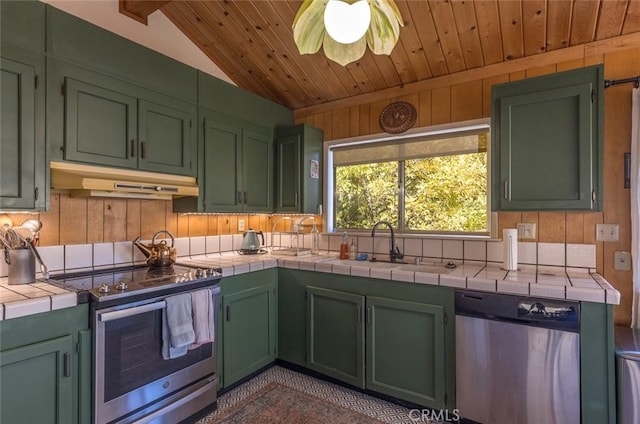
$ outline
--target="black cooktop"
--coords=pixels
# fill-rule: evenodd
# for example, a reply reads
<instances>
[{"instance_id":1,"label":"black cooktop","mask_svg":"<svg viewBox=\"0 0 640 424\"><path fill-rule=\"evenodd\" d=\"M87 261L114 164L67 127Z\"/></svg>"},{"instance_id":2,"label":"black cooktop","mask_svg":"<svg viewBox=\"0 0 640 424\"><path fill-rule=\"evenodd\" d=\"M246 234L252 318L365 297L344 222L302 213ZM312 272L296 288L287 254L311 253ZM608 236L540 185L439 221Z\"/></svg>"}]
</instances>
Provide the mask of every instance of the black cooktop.
<instances>
[{"instance_id":1,"label":"black cooktop","mask_svg":"<svg viewBox=\"0 0 640 424\"><path fill-rule=\"evenodd\" d=\"M48 282L66 289L78 292L79 302L98 301L96 302L122 303L184 291L215 284L221 277L220 270L199 268L176 265L170 267L156 268L149 267L145 265L141 265L120 267L71 273L52 275Z\"/></svg>"}]
</instances>

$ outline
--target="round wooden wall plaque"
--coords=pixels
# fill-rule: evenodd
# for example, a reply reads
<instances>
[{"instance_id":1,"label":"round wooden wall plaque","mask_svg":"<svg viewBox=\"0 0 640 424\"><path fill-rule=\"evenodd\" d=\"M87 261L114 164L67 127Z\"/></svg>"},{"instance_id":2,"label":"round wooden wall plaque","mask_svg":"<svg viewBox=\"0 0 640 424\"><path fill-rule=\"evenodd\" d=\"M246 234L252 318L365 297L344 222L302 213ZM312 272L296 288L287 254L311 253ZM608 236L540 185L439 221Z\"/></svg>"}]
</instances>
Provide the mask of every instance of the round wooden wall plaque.
<instances>
[{"instance_id":1,"label":"round wooden wall plaque","mask_svg":"<svg viewBox=\"0 0 640 424\"><path fill-rule=\"evenodd\" d=\"M382 130L388 133L395 134L404 132L411 128L416 123L417 113L415 107L410 103L402 101L397 101L386 106L381 112L379 118L379 123Z\"/></svg>"}]
</instances>

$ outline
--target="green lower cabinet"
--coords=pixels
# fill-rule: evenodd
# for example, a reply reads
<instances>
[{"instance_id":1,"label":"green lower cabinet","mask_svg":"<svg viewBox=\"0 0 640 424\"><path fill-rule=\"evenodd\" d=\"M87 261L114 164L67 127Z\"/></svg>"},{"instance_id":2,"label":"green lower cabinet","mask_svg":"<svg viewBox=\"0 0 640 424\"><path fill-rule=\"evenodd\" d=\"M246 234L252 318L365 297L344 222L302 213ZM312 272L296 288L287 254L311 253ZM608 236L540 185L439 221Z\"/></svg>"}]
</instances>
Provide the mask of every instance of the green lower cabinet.
<instances>
[{"instance_id":1,"label":"green lower cabinet","mask_svg":"<svg viewBox=\"0 0 640 424\"><path fill-rule=\"evenodd\" d=\"M384 394L434 408L442 408L445 403L445 372L444 307L442 306L376 297L367 297L366 358L366 388Z\"/></svg>"},{"instance_id":2,"label":"green lower cabinet","mask_svg":"<svg viewBox=\"0 0 640 424\"><path fill-rule=\"evenodd\" d=\"M88 328L88 304L24 317L0 321L0 423L5 424L37 423L42 424L82 424L91 422L92 362L92 347L91 332Z\"/></svg>"},{"instance_id":3,"label":"green lower cabinet","mask_svg":"<svg viewBox=\"0 0 640 424\"><path fill-rule=\"evenodd\" d=\"M40 424L53 423L69 423L73 421L73 384L70 367L71 355L74 349L72 336L66 336L10 350L0 353L0 364L2 376L0 380L0 421L7 424L16 423L36 423Z\"/></svg>"},{"instance_id":4,"label":"green lower cabinet","mask_svg":"<svg viewBox=\"0 0 640 424\"><path fill-rule=\"evenodd\" d=\"M276 307L275 268L231 277L223 279L222 309L221 313L222 317L222 387L228 387L274 361L276 357ZM225 290L227 287L235 292L226 294Z\"/></svg>"},{"instance_id":5,"label":"green lower cabinet","mask_svg":"<svg viewBox=\"0 0 640 424\"><path fill-rule=\"evenodd\" d=\"M307 290L307 322L308 326L307 339L307 367L313 370L361 388L365 388L364 351L364 315L365 297L360 295L325 289L309 286Z\"/></svg>"},{"instance_id":6,"label":"green lower cabinet","mask_svg":"<svg viewBox=\"0 0 640 424\"><path fill-rule=\"evenodd\" d=\"M360 388L370 390L432 408L440 409L446 406L445 306L379 297L308 286L307 291L307 368Z\"/></svg>"}]
</instances>

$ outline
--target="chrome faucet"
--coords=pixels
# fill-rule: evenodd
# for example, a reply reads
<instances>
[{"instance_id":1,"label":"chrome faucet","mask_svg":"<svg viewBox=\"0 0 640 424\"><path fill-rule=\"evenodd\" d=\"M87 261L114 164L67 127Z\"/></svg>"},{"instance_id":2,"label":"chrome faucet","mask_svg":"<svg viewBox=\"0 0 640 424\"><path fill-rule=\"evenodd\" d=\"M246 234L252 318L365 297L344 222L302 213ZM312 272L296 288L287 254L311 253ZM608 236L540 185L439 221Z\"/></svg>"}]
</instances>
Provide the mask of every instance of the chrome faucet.
<instances>
[{"instance_id":1,"label":"chrome faucet","mask_svg":"<svg viewBox=\"0 0 640 424\"><path fill-rule=\"evenodd\" d=\"M380 221L373 225L371 236L372 236L373 251L372 257L370 261L374 262L378 260L375 257L375 236L376 230L379 225L384 225L388 226L391 234L390 245L389 261L393 263L397 262L399 259L403 259L404 255L400 251L396 243L394 230L391 223L387 221Z\"/></svg>"}]
</instances>

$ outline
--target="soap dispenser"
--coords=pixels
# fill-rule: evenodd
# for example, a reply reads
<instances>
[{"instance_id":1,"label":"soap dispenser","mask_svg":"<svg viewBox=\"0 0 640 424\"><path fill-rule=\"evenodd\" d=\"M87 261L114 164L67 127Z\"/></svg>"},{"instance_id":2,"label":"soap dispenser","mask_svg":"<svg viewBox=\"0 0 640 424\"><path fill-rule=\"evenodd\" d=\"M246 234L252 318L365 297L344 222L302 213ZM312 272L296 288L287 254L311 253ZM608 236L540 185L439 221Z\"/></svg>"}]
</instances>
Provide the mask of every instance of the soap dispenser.
<instances>
[{"instance_id":1,"label":"soap dispenser","mask_svg":"<svg viewBox=\"0 0 640 424\"><path fill-rule=\"evenodd\" d=\"M352 238L351 244L349 248L349 258L353 260L356 260L358 253L358 249L354 239Z\"/></svg>"}]
</instances>

